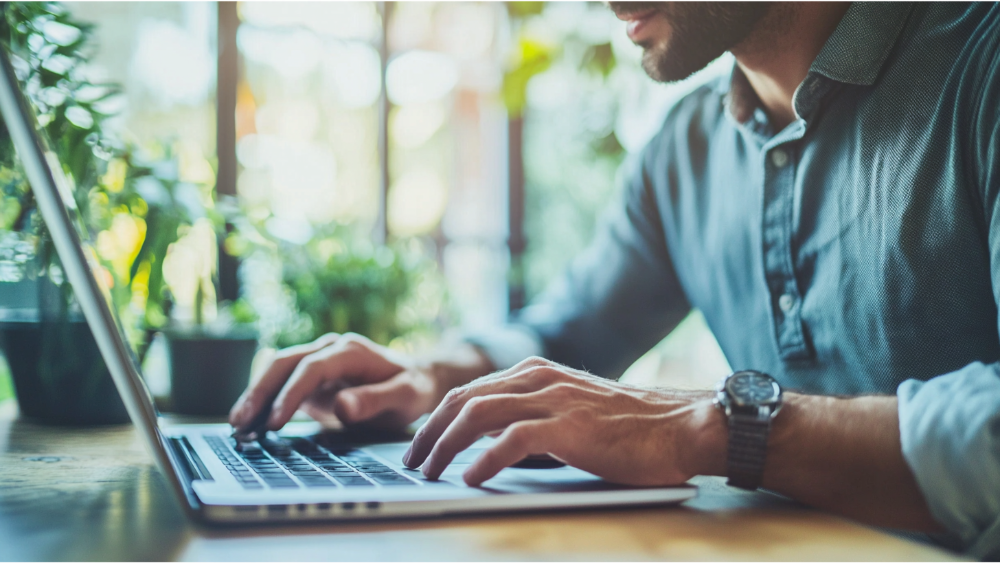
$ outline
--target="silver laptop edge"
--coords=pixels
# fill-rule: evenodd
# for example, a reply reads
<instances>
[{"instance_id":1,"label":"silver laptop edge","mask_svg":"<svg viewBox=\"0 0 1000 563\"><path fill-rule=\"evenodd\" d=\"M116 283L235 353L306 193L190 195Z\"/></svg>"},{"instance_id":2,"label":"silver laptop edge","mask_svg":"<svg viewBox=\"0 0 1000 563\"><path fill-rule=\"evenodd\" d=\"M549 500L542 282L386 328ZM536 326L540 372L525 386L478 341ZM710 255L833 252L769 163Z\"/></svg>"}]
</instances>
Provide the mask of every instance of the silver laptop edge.
<instances>
[{"instance_id":1,"label":"silver laptop edge","mask_svg":"<svg viewBox=\"0 0 1000 563\"><path fill-rule=\"evenodd\" d=\"M0 49L0 110L63 265L66 274L128 412L161 471L190 515L214 522L246 522L382 518L537 509L678 503L696 495L694 487L635 489L610 485L572 467L555 470L507 469L480 489L462 486L459 468L449 468L444 477L455 486L435 487L401 466L399 444L354 446L420 483L418 487L372 488L367 491L300 489L294 491L269 489L255 492L241 490L206 440L205 436L228 436L227 425L182 426L161 428L153 402L140 374L136 358L123 333L104 284L93 273L99 265L91 247L74 226L76 205L55 154L48 150L29 103L21 91L6 49ZM170 438L185 438L186 447L173 448Z\"/></svg>"}]
</instances>

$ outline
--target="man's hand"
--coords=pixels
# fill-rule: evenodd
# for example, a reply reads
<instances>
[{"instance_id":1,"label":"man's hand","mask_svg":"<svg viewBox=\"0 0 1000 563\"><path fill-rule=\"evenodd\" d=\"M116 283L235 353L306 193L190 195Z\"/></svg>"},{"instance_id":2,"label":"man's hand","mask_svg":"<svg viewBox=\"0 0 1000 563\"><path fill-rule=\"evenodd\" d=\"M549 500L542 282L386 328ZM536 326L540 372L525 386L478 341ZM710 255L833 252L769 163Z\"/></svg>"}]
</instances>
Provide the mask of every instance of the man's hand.
<instances>
[{"instance_id":1,"label":"man's hand","mask_svg":"<svg viewBox=\"0 0 1000 563\"><path fill-rule=\"evenodd\" d=\"M403 461L410 468L422 465L426 477L436 480L455 456L484 435L499 433L499 439L464 472L465 482L473 487L496 475L500 470L532 454L546 454L615 483L635 485L671 485L683 483L695 474L720 471L725 460L725 417L711 404L711 392L674 392L652 389L642 389L610 381L539 358L531 358L504 372L487 376L450 391L416 436Z\"/></svg>"},{"instance_id":2,"label":"man's hand","mask_svg":"<svg viewBox=\"0 0 1000 563\"><path fill-rule=\"evenodd\" d=\"M272 409L266 428L273 430L282 428L299 408L317 420L326 421L334 416L345 425L364 423L396 428L404 427L434 407L449 388L487 372L491 367L480 354L468 345L453 347L444 354L448 359L420 362L371 341L359 335L349 334L327 334L308 344L288 348L279 352L261 378L245 392L230 411L230 424L243 431L270 402Z\"/></svg>"}]
</instances>

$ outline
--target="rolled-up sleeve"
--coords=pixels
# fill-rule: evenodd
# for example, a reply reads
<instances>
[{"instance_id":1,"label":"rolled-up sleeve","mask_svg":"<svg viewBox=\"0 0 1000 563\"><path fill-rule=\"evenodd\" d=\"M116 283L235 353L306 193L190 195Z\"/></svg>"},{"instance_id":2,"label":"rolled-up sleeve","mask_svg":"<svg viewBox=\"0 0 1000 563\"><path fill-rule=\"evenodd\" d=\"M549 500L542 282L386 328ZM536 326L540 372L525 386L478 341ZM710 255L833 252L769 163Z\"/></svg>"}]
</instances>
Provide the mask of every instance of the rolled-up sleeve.
<instances>
[{"instance_id":1,"label":"rolled-up sleeve","mask_svg":"<svg viewBox=\"0 0 1000 563\"><path fill-rule=\"evenodd\" d=\"M926 382L906 381L897 390L900 428L903 454L917 481L933 516L966 551L967 555L982 559L1000 559L1000 364L977 362L951 373L936 377ZM979 190L987 231L994 301L1000 303L1000 103L1000 52L981 59L982 92L978 109L972 115L972 134L970 138L971 176Z\"/></svg>"},{"instance_id":2,"label":"rolled-up sleeve","mask_svg":"<svg viewBox=\"0 0 1000 563\"><path fill-rule=\"evenodd\" d=\"M997 364L973 363L958 371L923 382L910 380L900 385L897 392L901 439L903 454L916 479L934 518L956 538L972 557L980 558L1000 556L1000 375Z\"/></svg>"},{"instance_id":3,"label":"rolled-up sleeve","mask_svg":"<svg viewBox=\"0 0 1000 563\"><path fill-rule=\"evenodd\" d=\"M616 378L679 323L690 309L669 256L655 196L648 174L656 144L655 139L641 159L626 165L628 182L619 201L602 220L594 240L560 277L526 307L512 316L511 325L494 333L486 332L469 335L468 340L482 349L498 369L509 367L528 355L537 355L609 378Z\"/></svg>"}]
</instances>

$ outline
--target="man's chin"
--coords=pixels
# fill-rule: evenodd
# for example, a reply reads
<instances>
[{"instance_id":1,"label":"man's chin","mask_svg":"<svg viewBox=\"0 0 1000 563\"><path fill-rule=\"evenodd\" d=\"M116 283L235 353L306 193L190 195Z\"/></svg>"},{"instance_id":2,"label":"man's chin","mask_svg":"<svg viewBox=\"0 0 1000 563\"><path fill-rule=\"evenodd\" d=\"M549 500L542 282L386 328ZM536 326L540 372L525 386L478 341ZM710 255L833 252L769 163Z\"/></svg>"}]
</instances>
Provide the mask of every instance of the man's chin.
<instances>
[{"instance_id":1,"label":"man's chin","mask_svg":"<svg viewBox=\"0 0 1000 563\"><path fill-rule=\"evenodd\" d=\"M714 56L703 56L696 59L673 56L669 55L669 47L664 45L654 45L648 48L644 48L641 64L648 76L655 81L663 83L672 83L684 80L707 66L721 54Z\"/></svg>"},{"instance_id":2,"label":"man's chin","mask_svg":"<svg viewBox=\"0 0 1000 563\"><path fill-rule=\"evenodd\" d=\"M648 46L640 43L644 50L642 62L644 69L651 78L660 82L676 82L687 78L705 67L724 53L745 40L770 9L770 3L665 3L664 16L669 24L666 29L650 27L645 30L643 39L652 38Z\"/></svg>"}]
</instances>

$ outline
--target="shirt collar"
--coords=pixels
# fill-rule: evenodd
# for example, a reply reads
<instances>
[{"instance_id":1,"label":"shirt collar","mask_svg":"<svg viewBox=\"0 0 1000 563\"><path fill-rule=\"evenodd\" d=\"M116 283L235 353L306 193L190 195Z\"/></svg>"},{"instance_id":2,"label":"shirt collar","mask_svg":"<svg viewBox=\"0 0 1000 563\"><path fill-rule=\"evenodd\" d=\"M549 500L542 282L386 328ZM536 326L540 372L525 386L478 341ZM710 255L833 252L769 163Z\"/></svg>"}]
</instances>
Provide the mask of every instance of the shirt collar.
<instances>
[{"instance_id":1,"label":"shirt collar","mask_svg":"<svg viewBox=\"0 0 1000 563\"><path fill-rule=\"evenodd\" d=\"M913 6L911 3L874 2L855 2L849 8L811 66L810 70L839 82L860 85L873 85L889 55L895 44Z\"/></svg>"},{"instance_id":2,"label":"shirt collar","mask_svg":"<svg viewBox=\"0 0 1000 563\"><path fill-rule=\"evenodd\" d=\"M811 66L808 74L824 76L834 81L857 85L873 85L897 41L913 6L911 3L873 2L853 2ZM729 114L738 124L745 124L760 111L760 102L735 60L730 82L721 85L721 93L727 94ZM821 94L830 90L810 83L809 94ZM816 99L802 100L802 105L813 106ZM799 109L800 101L796 98L796 108Z\"/></svg>"}]
</instances>

